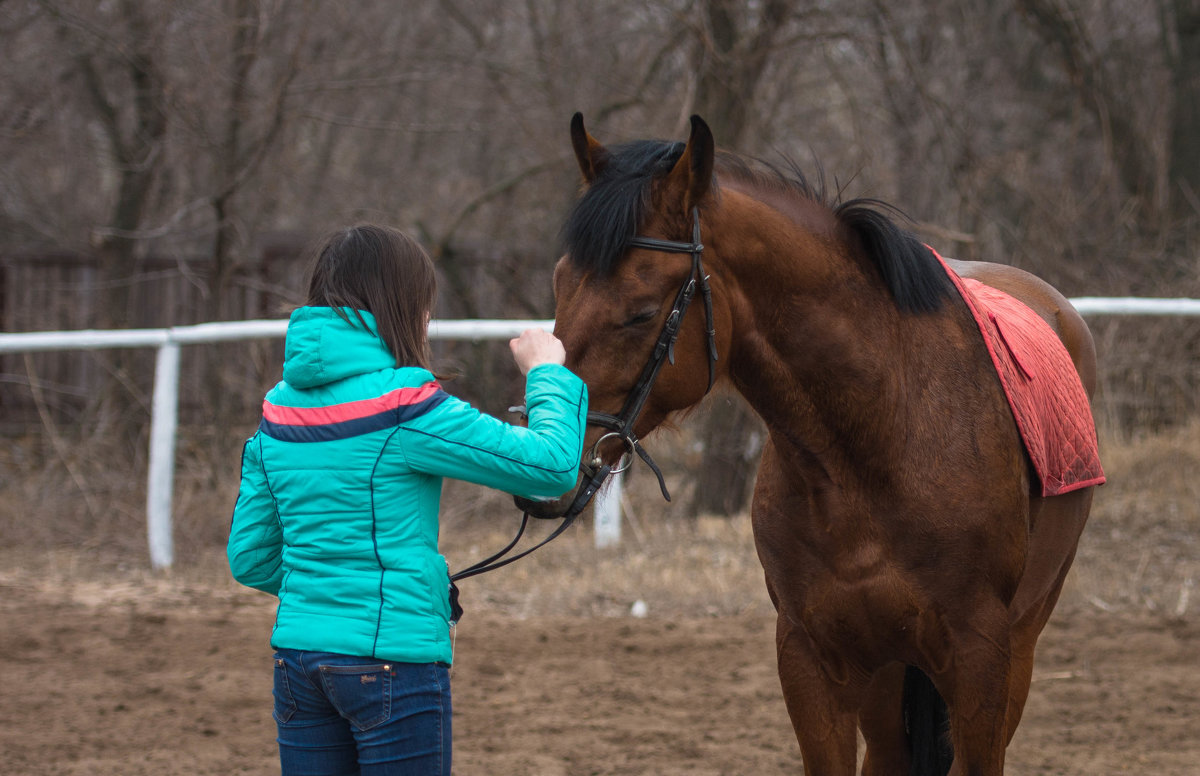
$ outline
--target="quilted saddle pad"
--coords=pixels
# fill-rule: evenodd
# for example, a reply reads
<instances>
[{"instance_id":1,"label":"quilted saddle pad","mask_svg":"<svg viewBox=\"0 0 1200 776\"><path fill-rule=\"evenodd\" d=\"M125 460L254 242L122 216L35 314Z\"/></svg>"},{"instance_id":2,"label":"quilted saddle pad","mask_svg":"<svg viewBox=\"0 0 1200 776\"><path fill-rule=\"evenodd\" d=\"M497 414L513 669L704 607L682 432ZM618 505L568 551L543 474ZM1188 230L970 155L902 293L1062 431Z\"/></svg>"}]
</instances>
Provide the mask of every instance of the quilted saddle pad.
<instances>
[{"instance_id":1,"label":"quilted saddle pad","mask_svg":"<svg viewBox=\"0 0 1200 776\"><path fill-rule=\"evenodd\" d=\"M942 261L944 267L971 310L988 349L1029 456L1040 479L1042 496L1053 496L1104 483L1105 477L1100 463L1096 431L1088 397L1065 347L1051 328L1039 315L1015 297L972 279L960 277Z\"/></svg>"}]
</instances>

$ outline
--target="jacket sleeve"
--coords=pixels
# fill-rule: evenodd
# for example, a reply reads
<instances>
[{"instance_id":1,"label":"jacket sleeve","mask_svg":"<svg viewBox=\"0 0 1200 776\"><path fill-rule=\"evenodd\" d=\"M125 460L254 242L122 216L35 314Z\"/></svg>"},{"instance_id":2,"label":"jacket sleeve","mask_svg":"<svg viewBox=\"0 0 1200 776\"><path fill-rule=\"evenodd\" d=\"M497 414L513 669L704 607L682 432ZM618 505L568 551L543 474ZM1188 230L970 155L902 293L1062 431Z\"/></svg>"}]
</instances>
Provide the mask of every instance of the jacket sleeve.
<instances>
[{"instance_id":1,"label":"jacket sleeve","mask_svg":"<svg viewBox=\"0 0 1200 776\"><path fill-rule=\"evenodd\" d=\"M525 427L512 425L478 411L465 402L451 397L434 411L403 428L399 440L407 465L416 471L469 481L528 498L554 498L571 489L576 484L587 412L587 389L583 381L563 366L544 364L529 370L526 383L526 410L529 424Z\"/></svg>"},{"instance_id":2,"label":"jacket sleeve","mask_svg":"<svg viewBox=\"0 0 1200 776\"><path fill-rule=\"evenodd\" d=\"M282 528L274 498L270 490L261 456L261 439L257 434L246 442L243 449L241 481L237 500L234 509L227 549L227 555L232 575L240 583L274 595L278 594L282 579Z\"/></svg>"}]
</instances>

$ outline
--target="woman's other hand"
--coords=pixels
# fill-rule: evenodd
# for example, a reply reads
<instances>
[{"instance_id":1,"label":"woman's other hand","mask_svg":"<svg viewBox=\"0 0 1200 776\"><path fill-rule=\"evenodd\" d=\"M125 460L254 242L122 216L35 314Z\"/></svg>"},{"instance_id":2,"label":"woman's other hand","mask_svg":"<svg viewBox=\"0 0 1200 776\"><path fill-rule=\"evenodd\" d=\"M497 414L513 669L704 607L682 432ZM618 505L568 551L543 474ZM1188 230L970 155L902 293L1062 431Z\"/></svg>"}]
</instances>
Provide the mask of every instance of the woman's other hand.
<instances>
[{"instance_id":1,"label":"woman's other hand","mask_svg":"<svg viewBox=\"0 0 1200 776\"><path fill-rule=\"evenodd\" d=\"M561 342L551 333L539 328L525 330L519 337L510 340L510 347L515 362L522 374L527 374L529 370L538 365L548 363L561 364L565 363L565 349Z\"/></svg>"}]
</instances>

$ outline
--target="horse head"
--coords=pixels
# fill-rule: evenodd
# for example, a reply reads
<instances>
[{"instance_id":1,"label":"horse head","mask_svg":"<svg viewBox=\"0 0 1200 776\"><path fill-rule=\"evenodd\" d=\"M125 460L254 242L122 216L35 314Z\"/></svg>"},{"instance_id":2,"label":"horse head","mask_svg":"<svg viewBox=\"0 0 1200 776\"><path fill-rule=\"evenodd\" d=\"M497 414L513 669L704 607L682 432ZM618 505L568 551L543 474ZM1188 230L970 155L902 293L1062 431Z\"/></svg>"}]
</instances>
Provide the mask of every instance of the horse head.
<instances>
[{"instance_id":1,"label":"horse head","mask_svg":"<svg viewBox=\"0 0 1200 776\"><path fill-rule=\"evenodd\" d=\"M637 441L675 413L693 406L702 399L723 367L716 357L729 338L729 312L719 293L712 295L704 262L712 263L713 249L700 241L700 218L717 204L713 178L715 150L712 133L701 118L693 116L687 144L644 140L607 149L586 131L580 113L571 122L571 139L583 179L583 191L562 230L566 251L554 270L555 333L565 344L568 366L588 384L591 425L584 443L583 477L603 466L617 467L636 453L653 465ZM561 515L574 499L570 494L556 501L532 503L520 500L519 505L537 516ZM698 310L686 315L694 297Z\"/></svg>"}]
</instances>

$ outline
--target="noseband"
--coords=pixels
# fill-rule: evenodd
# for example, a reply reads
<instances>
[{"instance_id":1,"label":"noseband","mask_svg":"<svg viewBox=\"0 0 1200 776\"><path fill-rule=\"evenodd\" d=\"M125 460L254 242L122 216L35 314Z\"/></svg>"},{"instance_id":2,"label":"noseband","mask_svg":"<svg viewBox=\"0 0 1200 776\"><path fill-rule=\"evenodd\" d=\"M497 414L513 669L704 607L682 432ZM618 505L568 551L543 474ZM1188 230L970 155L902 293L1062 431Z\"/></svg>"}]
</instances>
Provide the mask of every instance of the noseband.
<instances>
[{"instance_id":1,"label":"noseband","mask_svg":"<svg viewBox=\"0 0 1200 776\"><path fill-rule=\"evenodd\" d=\"M693 207L692 241L686 242L635 236L628 241L627 247L663 252L690 254L692 260L690 272L680 288L648 360L619 413L615 415L592 411L587 413L587 423L610 430L599 438L581 462L580 468L584 476L568 509L561 517L563 521L548 537L535 546L515 556L503 558L520 540L528 522L529 512L525 512L518 534L503 550L451 576L452 582L501 567L527 555L560 535L585 508L608 477L629 468L634 453L643 460L656 475L664 498L670 502L670 495L660 469L641 445L634 432L634 427L646 403L664 363L674 364L674 349L683 317L699 287L705 307L708 366L708 392L714 384L717 355L711 291L703 266L699 210ZM603 463L599 450L601 444L611 438L619 439L626 448L615 468ZM457 606L457 588L452 595Z\"/></svg>"}]
</instances>

